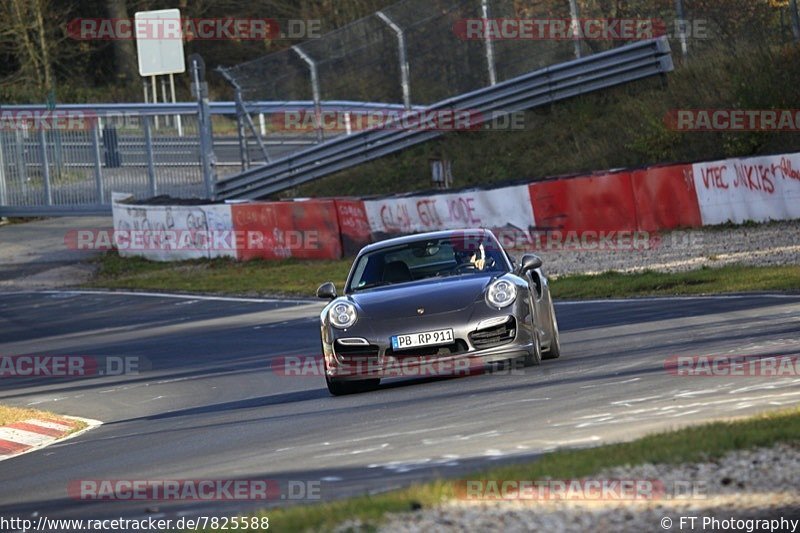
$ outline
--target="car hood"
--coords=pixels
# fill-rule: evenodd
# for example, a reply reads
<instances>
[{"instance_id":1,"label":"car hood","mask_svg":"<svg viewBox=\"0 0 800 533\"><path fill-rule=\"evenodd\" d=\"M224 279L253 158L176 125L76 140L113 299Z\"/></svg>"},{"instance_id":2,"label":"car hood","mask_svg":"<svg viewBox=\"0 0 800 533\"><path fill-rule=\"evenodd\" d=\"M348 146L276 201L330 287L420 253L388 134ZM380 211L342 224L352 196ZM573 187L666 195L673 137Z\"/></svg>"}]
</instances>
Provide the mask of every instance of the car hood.
<instances>
[{"instance_id":1,"label":"car hood","mask_svg":"<svg viewBox=\"0 0 800 533\"><path fill-rule=\"evenodd\" d=\"M361 310L365 316L395 318L418 316L418 309L423 308L425 316L441 313L459 311L471 306L476 301L482 299L485 288L499 273L493 275L473 275L438 278L374 289L361 293L356 292L348 296Z\"/></svg>"}]
</instances>

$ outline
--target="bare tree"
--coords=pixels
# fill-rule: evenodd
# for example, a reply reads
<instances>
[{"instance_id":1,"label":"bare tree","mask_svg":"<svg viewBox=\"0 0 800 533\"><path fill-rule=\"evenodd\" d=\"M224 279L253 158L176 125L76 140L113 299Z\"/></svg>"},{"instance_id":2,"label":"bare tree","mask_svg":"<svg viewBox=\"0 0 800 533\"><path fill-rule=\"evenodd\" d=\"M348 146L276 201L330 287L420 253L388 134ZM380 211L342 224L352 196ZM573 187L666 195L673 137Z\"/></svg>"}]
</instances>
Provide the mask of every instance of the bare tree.
<instances>
[{"instance_id":1,"label":"bare tree","mask_svg":"<svg viewBox=\"0 0 800 533\"><path fill-rule=\"evenodd\" d=\"M118 81L127 82L135 80L138 72L134 41L127 39L114 39L113 44L115 74ZM125 19L129 18L126 2L126 0L106 0L106 8L109 18L114 19Z\"/></svg>"}]
</instances>

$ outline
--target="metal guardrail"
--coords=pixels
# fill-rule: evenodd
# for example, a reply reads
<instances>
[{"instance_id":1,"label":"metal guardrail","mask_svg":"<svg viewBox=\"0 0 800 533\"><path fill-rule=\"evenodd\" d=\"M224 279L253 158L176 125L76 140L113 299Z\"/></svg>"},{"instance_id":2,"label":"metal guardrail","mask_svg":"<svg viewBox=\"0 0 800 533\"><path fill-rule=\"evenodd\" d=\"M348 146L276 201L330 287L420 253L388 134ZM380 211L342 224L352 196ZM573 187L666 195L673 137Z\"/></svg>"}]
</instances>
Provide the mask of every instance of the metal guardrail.
<instances>
[{"instance_id":1,"label":"metal guardrail","mask_svg":"<svg viewBox=\"0 0 800 533\"><path fill-rule=\"evenodd\" d=\"M427 108L426 111L457 110L474 112L485 121L501 115L549 104L572 97L654 76L666 74L674 69L669 42L665 37L638 42L579 59L544 68L491 86L441 101ZM443 135L443 131L424 129L397 129L389 121L384 127L363 131L344 137L338 137L286 157L217 182L215 189L217 199L261 198L401 150Z\"/></svg>"}]
</instances>

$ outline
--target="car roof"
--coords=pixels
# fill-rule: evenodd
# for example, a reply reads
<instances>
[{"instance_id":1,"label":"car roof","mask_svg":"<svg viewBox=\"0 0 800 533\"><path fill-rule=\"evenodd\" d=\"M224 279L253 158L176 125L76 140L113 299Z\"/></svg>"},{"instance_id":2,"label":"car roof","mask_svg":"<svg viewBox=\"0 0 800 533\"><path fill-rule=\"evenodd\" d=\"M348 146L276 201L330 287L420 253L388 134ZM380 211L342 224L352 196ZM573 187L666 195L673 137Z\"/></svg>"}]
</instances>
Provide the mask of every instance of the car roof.
<instances>
[{"instance_id":1,"label":"car roof","mask_svg":"<svg viewBox=\"0 0 800 533\"><path fill-rule=\"evenodd\" d=\"M413 234L392 238L367 245L361 250L360 254L377 250L387 247L402 245L427 239L435 240L448 238L455 236L471 235L494 236L489 230L482 228L474 228L470 229L448 230Z\"/></svg>"}]
</instances>

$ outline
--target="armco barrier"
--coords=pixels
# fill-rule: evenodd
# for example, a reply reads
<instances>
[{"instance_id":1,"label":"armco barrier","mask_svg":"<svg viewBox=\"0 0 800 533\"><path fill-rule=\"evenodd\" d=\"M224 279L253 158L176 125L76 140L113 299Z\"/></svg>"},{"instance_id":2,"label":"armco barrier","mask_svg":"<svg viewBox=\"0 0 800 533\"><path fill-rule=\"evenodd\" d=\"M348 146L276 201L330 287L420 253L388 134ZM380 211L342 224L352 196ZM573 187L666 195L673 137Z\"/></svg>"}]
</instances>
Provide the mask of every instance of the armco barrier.
<instances>
[{"instance_id":1,"label":"armco barrier","mask_svg":"<svg viewBox=\"0 0 800 533\"><path fill-rule=\"evenodd\" d=\"M233 227L237 234L248 236L243 240L246 244L238 249L238 259L247 260L256 258L271 259L297 258L302 259L337 259L342 257L341 239L335 204L333 200L311 200L305 201L259 203L232 205Z\"/></svg>"},{"instance_id":2,"label":"armco barrier","mask_svg":"<svg viewBox=\"0 0 800 533\"><path fill-rule=\"evenodd\" d=\"M673 166L655 167L634 171L631 176L639 230L650 232L680 228L700 227L702 223L692 173L692 165L671 165Z\"/></svg>"},{"instance_id":3,"label":"armco barrier","mask_svg":"<svg viewBox=\"0 0 800 533\"><path fill-rule=\"evenodd\" d=\"M237 243L208 249L120 249L120 255L137 255L160 261L226 256L241 259L268 258L334 259L355 254L364 245L390 236L443 229L492 228L506 247L526 249L532 231L555 230L566 232L656 231L734 222L800 219L800 153L702 163L652 167L645 169L558 179L488 190L475 190L364 200L349 198L284 202L263 202L228 205L176 206L143 206L123 203L121 195L114 195L114 226L116 230L176 230L224 232L236 229Z\"/></svg>"},{"instance_id":4,"label":"armco barrier","mask_svg":"<svg viewBox=\"0 0 800 533\"><path fill-rule=\"evenodd\" d=\"M527 184L488 190L475 190L419 196L398 197L372 200L366 200L364 204L373 238L378 239L393 235L449 229L458 229L483 227L498 231L512 229L525 232L534 227L536 223Z\"/></svg>"},{"instance_id":5,"label":"armco barrier","mask_svg":"<svg viewBox=\"0 0 800 533\"><path fill-rule=\"evenodd\" d=\"M703 225L711 225L729 222L740 223L750 220L760 222L772 220L795 219L800 218L800 153L728 160L693 164L693 177Z\"/></svg>"},{"instance_id":6,"label":"armco barrier","mask_svg":"<svg viewBox=\"0 0 800 533\"><path fill-rule=\"evenodd\" d=\"M567 231L637 231L636 205L631 184L630 171L611 174L540 182L529 184L531 199L539 228Z\"/></svg>"},{"instance_id":7,"label":"armco barrier","mask_svg":"<svg viewBox=\"0 0 800 533\"><path fill-rule=\"evenodd\" d=\"M236 242L232 238L231 206L223 204L213 205L181 206L141 205L124 203L133 196L126 194L114 193L112 197L112 208L115 244L122 257L139 256L155 261L170 261L224 257L237 258ZM216 239L208 237L214 232L222 238ZM166 238L169 234L175 236L172 242Z\"/></svg>"},{"instance_id":8,"label":"armco barrier","mask_svg":"<svg viewBox=\"0 0 800 533\"><path fill-rule=\"evenodd\" d=\"M341 237L342 251L345 256L354 256L364 246L373 241L369 222L363 200L357 199L334 199L339 229Z\"/></svg>"}]
</instances>

